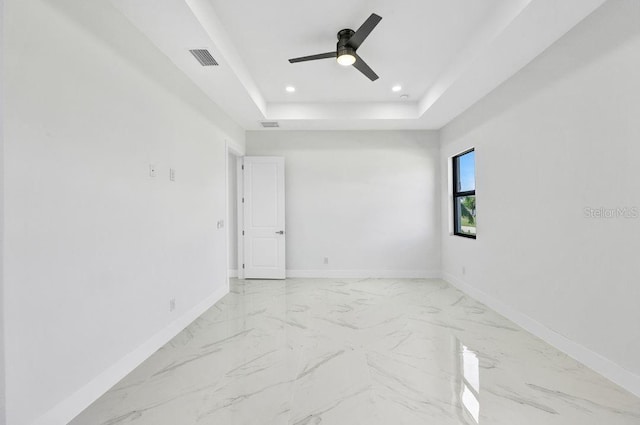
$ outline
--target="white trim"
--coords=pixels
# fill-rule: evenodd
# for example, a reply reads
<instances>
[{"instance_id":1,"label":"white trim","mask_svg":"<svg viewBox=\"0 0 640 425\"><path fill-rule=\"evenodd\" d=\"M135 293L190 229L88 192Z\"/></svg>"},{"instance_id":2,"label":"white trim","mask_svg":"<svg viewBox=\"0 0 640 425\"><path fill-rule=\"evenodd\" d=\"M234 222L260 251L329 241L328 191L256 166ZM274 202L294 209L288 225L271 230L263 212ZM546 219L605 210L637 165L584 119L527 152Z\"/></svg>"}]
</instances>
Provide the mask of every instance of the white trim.
<instances>
[{"instance_id":1,"label":"white trim","mask_svg":"<svg viewBox=\"0 0 640 425\"><path fill-rule=\"evenodd\" d=\"M231 153L236 156L244 156L245 154L245 147L231 139L225 139L225 144L227 151L227 153Z\"/></svg>"},{"instance_id":2,"label":"white trim","mask_svg":"<svg viewBox=\"0 0 640 425\"><path fill-rule=\"evenodd\" d=\"M287 278L441 278L440 271L430 270L286 270L286 274Z\"/></svg>"},{"instance_id":3,"label":"white trim","mask_svg":"<svg viewBox=\"0 0 640 425\"><path fill-rule=\"evenodd\" d=\"M231 152L231 142L227 139L225 139L225 202L226 210L225 208L224 230L226 235L225 242L225 264L228 270L230 256L229 249L230 245L229 224L229 167L229 160ZM230 276L227 271L226 278L227 287L231 286L230 285Z\"/></svg>"},{"instance_id":4,"label":"white trim","mask_svg":"<svg viewBox=\"0 0 640 425\"><path fill-rule=\"evenodd\" d=\"M232 237L239 238L240 232L235 235L230 235L229 228L230 219L229 214L229 197L230 193L229 186L229 163L231 156L235 156L236 166L241 163L241 159L244 154L244 148L232 140L225 139L225 203L226 207L225 216L225 229L226 235L225 256L225 260L227 267L229 266L230 252L230 241ZM229 279L233 277L237 277L237 273L232 277L228 272L226 278L228 287L230 284ZM240 224L236 222L238 230Z\"/></svg>"},{"instance_id":5,"label":"white trim","mask_svg":"<svg viewBox=\"0 0 640 425\"><path fill-rule=\"evenodd\" d=\"M5 332L5 312L4 263L4 246L5 242L4 229L5 223L4 214L4 195L5 191L4 180L5 167L4 152L4 117L5 109L4 105L5 101L4 94L4 32L0 30L0 311L0 416L0 424L5 424L7 420L6 401L6 389ZM0 22L4 24L4 8L5 10L4 0L0 0Z\"/></svg>"},{"instance_id":6,"label":"white trim","mask_svg":"<svg viewBox=\"0 0 640 425\"><path fill-rule=\"evenodd\" d=\"M38 418L32 425L65 425L107 391L169 341L228 293L228 287L223 287L214 292L203 301L172 322L166 327L137 348L122 358L116 363L100 374L75 393Z\"/></svg>"},{"instance_id":7,"label":"white trim","mask_svg":"<svg viewBox=\"0 0 640 425\"><path fill-rule=\"evenodd\" d=\"M630 392L640 397L640 376L630 371L601 355L568 338L530 317L512 308L485 292L466 283L449 273L442 272L443 279L475 299L481 302L534 335L598 373Z\"/></svg>"},{"instance_id":8,"label":"white trim","mask_svg":"<svg viewBox=\"0 0 640 425\"><path fill-rule=\"evenodd\" d=\"M453 155L447 158L447 192L448 196L447 211L447 216L448 232L450 236L454 234L453 205L454 200L453 195Z\"/></svg>"},{"instance_id":9,"label":"white trim","mask_svg":"<svg viewBox=\"0 0 640 425\"><path fill-rule=\"evenodd\" d=\"M238 269L230 269L229 268L228 273L229 278L237 278L238 276Z\"/></svg>"},{"instance_id":10,"label":"white trim","mask_svg":"<svg viewBox=\"0 0 640 425\"><path fill-rule=\"evenodd\" d=\"M236 219L237 225L237 262L238 272L237 277L244 280L244 270L243 266L244 262L244 239L243 235L244 227L244 205L243 201L244 193L244 156L239 156L236 160L236 182L237 188L236 202L237 204L236 209L237 215Z\"/></svg>"}]
</instances>

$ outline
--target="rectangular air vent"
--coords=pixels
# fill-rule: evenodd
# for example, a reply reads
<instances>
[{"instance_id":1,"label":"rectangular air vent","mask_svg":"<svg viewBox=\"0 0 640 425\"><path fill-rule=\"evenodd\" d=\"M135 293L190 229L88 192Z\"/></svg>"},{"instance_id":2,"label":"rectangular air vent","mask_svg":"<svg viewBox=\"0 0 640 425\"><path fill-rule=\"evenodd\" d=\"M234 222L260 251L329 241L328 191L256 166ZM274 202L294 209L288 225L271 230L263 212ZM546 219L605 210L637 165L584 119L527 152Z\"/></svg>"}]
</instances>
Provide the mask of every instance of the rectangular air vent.
<instances>
[{"instance_id":1,"label":"rectangular air vent","mask_svg":"<svg viewBox=\"0 0 640 425\"><path fill-rule=\"evenodd\" d=\"M194 50L189 50L192 54L199 62L203 66L219 66L218 62L214 59L208 50L204 49L192 49Z\"/></svg>"},{"instance_id":2,"label":"rectangular air vent","mask_svg":"<svg viewBox=\"0 0 640 425\"><path fill-rule=\"evenodd\" d=\"M260 122L261 126L265 128L275 128L279 127L279 123L274 121L270 121L272 122Z\"/></svg>"}]
</instances>

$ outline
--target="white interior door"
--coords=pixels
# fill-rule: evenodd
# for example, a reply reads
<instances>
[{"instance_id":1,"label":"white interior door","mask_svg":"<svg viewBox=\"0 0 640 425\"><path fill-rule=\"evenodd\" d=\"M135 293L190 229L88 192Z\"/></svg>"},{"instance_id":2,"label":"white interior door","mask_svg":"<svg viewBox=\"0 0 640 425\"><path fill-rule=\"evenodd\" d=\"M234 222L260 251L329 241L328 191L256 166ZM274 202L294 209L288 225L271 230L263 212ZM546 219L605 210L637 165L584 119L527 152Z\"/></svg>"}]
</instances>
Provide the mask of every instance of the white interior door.
<instances>
[{"instance_id":1,"label":"white interior door","mask_svg":"<svg viewBox=\"0 0 640 425\"><path fill-rule=\"evenodd\" d=\"M244 200L243 204L244 216L243 238L244 244L244 278L285 279L285 212L284 157L244 157Z\"/></svg>"}]
</instances>

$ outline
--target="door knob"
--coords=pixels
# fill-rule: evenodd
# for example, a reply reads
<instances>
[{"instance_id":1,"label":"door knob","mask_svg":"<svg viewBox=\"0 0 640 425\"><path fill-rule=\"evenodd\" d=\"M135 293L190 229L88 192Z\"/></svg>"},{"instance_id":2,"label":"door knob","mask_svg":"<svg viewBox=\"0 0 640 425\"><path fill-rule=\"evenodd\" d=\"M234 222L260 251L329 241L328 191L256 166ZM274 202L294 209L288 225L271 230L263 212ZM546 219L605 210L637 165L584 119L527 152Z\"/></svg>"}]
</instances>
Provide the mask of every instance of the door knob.
<instances>
[{"instance_id":1,"label":"door knob","mask_svg":"<svg viewBox=\"0 0 640 425\"><path fill-rule=\"evenodd\" d=\"M281 230L274 233L282 235L285 233L283 232L285 231Z\"/></svg>"}]
</instances>

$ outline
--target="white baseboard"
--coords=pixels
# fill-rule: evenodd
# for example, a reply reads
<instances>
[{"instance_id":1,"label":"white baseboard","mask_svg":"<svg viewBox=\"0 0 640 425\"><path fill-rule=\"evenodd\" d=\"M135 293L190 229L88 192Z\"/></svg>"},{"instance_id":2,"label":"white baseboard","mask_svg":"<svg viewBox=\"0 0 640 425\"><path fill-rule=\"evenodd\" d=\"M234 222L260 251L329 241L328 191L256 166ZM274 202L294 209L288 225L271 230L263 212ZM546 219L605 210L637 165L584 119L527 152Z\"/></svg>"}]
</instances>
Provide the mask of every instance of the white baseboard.
<instances>
[{"instance_id":1,"label":"white baseboard","mask_svg":"<svg viewBox=\"0 0 640 425\"><path fill-rule=\"evenodd\" d=\"M236 269L229 269L228 272L228 277L231 278L237 278L238 276L238 270Z\"/></svg>"},{"instance_id":2,"label":"white baseboard","mask_svg":"<svg viewBox=\"0 0 640 425\"><path fill-rule=\"evenodd\" d=\"M422 270L286 270L286 276L289 278L441 278L440 271Z\"/></svg>"},{"instance_id":3,"label":"white baseboard","mask_svg":"<svg viewBox=\"0 0 640 425\"><path fill-rule=\"evenodd\" d=\"M640 376L597 353L577 343L528 316L512 308L488 294L466 283L454 276L446 272L442 272L442 278L446 281L520 326L529 332L588 367L640 398Z\"/></svg>"},{"instance_id":4,"label":"white baseboard","mask_svg":"<svg viewBox=\"0 0 640 425\"><path fill-rule=\"evenodd\" d=\"M57 405L35 421L32 425L66 425L76 416L133 370L190 324L229 292L228 287L225 285L163 329L133 351L122 358L115 364L99 375L75 393Z\"/></svg>"}]
</instances>

